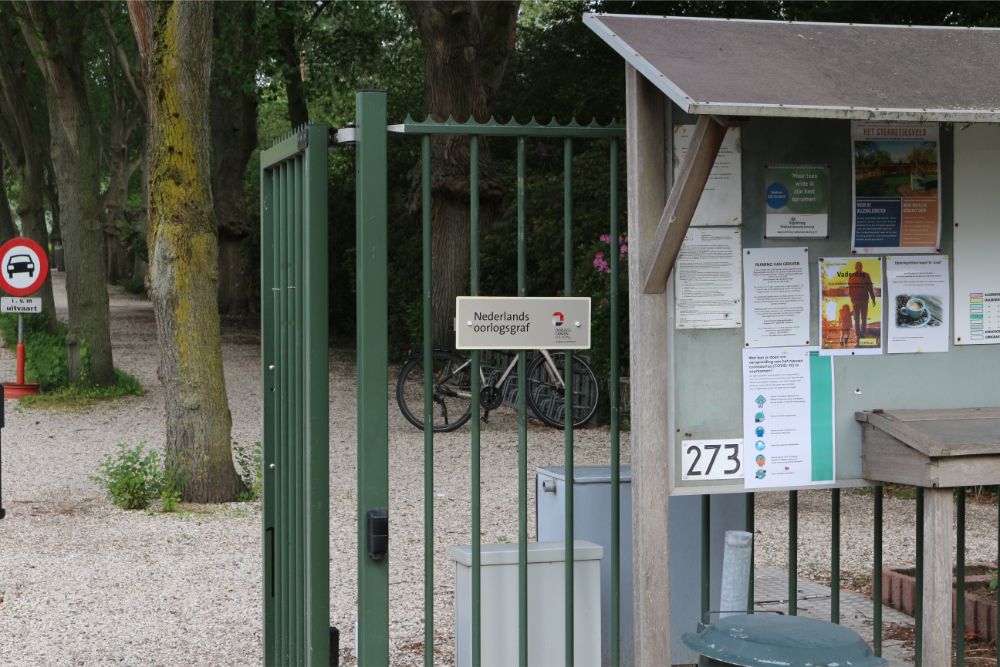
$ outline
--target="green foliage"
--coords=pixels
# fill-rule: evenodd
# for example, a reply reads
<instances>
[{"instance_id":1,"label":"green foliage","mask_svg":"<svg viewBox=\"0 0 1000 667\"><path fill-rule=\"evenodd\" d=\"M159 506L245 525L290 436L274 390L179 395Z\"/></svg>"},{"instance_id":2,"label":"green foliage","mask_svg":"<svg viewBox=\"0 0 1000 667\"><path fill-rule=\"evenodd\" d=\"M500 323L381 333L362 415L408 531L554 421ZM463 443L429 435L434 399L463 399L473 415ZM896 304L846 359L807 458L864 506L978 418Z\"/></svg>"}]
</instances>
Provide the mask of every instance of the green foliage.
<instances>
[{"instance_id":1,"label":"green foliage","mask_svg":"<svg viewBox=\"0 0 1000 667\"><path fill-rule=\"evenodd\" d=\"M162 483L159 496L160 500L160 507L161 511L166 513L173 512L181 501L181 497L184 480L184 476L179 467L168 458L165 462L162 473Z\"/></svg>"},{"instance_id":2,"label":"green foliage","mask_svg":"<svg viewBox=\"0 0 1000 667\"><path fill-rule=\"evenodd\" d=\"M89 404L95 401L117 398L130 395L141 395L145 393L138 380L120 369L115 369L116 383L109 387L86 387L70 383L66 339L67 329L60 321L56 323L56 334L50 333L48 315L41 313L24 318L26 381L40 384L41 394L21 399L22 404L43 407L76 407ZM14 348L17 341L17 314L2 314L0 318L0 333L7 348ZM85 343L82 357L84 377L89 372L89 355Z\"/></svg>"},{"instance_id":3,"label":"green foliage","mask_svg":"<svg viewBox=\"0 0 1000 667\"><path fill-rule=\"evenodd\" d=\"M233 442L232 448L237 469L246 489L238 494L236 500L240 502L251 502L257 500L261 497L263 480L262 479L262 454L261 441L256 441L251 451L235 442Z\"/></svg>"},{"instance_id":4,"label":"green foliage","mask_svg":"<svg viewBox=\"0 0 1000 667\"><path fill-rule=\"evenodd\" d=\"M107 455L99 469L102 474L90 478L104 488L109 499L117 506L123 509L145 509L153 499L159 496L163 488L164 476L156 450L144 451L144 444L140 444L130 450L125 444L119 444L117 456Z\"/></svg>"},{"instance_id":5,"label":"green foliage","mask_svg":"<svg viewBox=\"0 0 1000 667\"><path fill-rule=\"evenodd\" d=\"M145 297L147 296L146 286L142 275L130 274L118 284L128 293Z\"/></svg>"}]
</instances>

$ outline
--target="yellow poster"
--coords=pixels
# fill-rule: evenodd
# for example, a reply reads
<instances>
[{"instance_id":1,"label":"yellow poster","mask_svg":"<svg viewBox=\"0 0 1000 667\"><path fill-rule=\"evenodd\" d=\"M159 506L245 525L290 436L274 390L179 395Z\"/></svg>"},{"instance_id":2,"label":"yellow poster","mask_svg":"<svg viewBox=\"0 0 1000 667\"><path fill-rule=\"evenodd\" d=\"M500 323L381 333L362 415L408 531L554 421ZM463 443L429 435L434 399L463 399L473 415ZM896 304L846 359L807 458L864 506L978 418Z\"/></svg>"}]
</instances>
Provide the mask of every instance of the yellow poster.
<instances>
[{"instance_id":1,"label":"yellow poster","mask_svg":"<svg viewBox=\"0 0 1000 667\"><path fill-rule=\"evenodd\" d=\"M819 264L820 288L820 305L821 355L833 355L882 354L883 294L883 270L881 258L852 258L823 258Z\"/></svg>"}]
</instances>

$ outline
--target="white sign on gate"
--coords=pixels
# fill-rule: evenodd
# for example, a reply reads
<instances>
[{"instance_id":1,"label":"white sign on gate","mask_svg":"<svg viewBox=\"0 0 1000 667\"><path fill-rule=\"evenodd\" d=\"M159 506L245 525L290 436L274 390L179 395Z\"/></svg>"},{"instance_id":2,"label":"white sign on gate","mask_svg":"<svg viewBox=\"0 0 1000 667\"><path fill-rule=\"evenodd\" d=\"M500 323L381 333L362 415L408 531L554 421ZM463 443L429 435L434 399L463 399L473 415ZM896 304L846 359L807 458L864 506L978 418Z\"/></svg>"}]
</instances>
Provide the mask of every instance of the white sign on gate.
<instances>
[{"instance_id":1,"label":"white sign on gate","mask_svg":"<svg viewBox=\"0 0 1000 667\"><path fill-rule=\"evenodd\" d=\"M456 349L494 349L507 350L530 349L590 349L591 298L587 297L567 297L559 298L537 297L456 297Z\"/></svg>"}]
</instances>

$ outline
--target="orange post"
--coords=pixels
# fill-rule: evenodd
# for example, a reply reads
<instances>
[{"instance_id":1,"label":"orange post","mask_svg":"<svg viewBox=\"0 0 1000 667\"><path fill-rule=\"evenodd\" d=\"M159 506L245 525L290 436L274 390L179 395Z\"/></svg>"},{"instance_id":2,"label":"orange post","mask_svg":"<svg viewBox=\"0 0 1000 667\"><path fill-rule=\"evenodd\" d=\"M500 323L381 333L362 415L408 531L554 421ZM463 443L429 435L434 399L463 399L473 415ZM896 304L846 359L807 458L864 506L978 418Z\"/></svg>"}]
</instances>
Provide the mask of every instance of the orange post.
<instances>
[{"instance_id":1,"label":"orange post","mask_svg":"<svg viewBox=\"0 0 1000 667\"><path fill-rule=\"evenodd\" d=\"M23 342L18 342L16 350L16 381L18 385L25 385L25 348Z\"/></svg>"}]
</instances>

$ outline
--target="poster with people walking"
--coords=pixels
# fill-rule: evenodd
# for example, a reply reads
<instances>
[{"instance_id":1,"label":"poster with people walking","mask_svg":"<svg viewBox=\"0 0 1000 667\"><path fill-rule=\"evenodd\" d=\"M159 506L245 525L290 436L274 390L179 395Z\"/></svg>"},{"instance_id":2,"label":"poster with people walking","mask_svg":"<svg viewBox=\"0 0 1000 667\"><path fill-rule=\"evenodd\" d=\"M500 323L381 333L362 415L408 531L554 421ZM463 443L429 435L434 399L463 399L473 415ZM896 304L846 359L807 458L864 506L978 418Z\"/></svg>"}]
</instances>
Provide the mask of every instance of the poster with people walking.
<instances>
[{"instance_id":1,"label":"poster with people walking","mask_svg":"<svg viewBox=\"0 0 1000 667\"><path fill-rule=\"evenodd\" d=\"M819 261L821 355L845 355L882 354L883 292L883 272L881 258L824 258Z\"/></svg>"}]
</instances>

